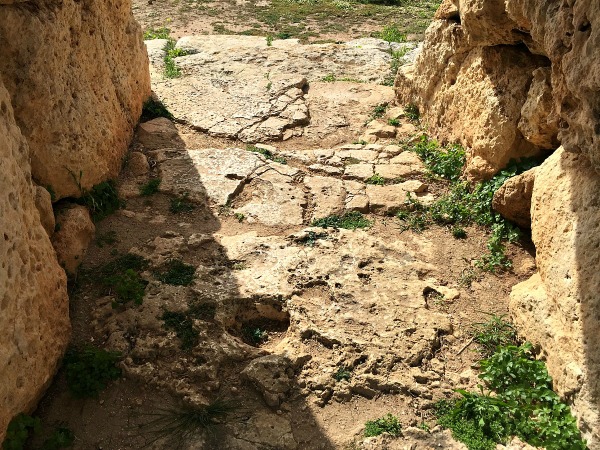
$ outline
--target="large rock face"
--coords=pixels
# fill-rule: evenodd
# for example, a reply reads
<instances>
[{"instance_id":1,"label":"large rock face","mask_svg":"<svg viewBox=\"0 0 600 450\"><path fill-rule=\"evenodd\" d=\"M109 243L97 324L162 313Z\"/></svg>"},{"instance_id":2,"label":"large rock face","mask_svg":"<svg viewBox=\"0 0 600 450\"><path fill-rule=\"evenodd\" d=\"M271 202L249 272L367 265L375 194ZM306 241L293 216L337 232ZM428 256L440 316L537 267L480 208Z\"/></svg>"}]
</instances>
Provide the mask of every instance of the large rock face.
<instances>
[{"instance_id":1,"label":"large rock face","mask_svg":"<svg viewBox=\"0 0 600 450\"><path fill-rule=\"evenodd\" d=\"M2 442L5 428L14 415L32 409L53 376L60 358L68 342L70 327L65 274L58 264L48 236L41 223L35 200L36 189L31 179L27 144L15 122L9 96L0 79L0 217L0 430L0 440Z\"/></svg>"},{"instance_id":2,"label":"large rock face","mask_svg":"<svg viewBox=\"0 0 600 450\"><path fill-rule=\"evenodd\" d=\"M123 0L107 2L94 0L77 1L33 0L22 2L0 1L0 73L10 94L17 122L29 144L33 177L38 184L52 187L58 198L81 195L80 188L85 189L117 175L132 135L132 130L140 115L142 102L149 96L150 88L147 58L140 28L132 16L130 0Z\"/></svg>"},{"instance_id":3,"label":"large rock face","mask_svg":"<svg viewBox=\"0 0 600 450\"><path fill-rule=\"evenodd\" d=\"M558 147L557 135L568 150L575 149L586 153L597 168L600 164L600 156L597 119L599 110L593 93L600 89L599 60L591 56L600 44L600 6L590 0L571 6L557 0L545 1L509 0L505 2L495 0L445 0L428 32L422 51L413 65L402 68L396 80L397 95L400 103L417 103L431 133L443 140L458 141L470 149L466 173L473 178L486 178L502 168L510 159L533 154Z\"/></svg>"},{"instance_id":4,"label":"large rock face","mask_svg":"<svg viewBox=\"0 0 600 450\"><path fill-rule=\"evenodd\" d=\"M600 352L597 347L600 336L600 301L598 294L600 275L598 271L600 239L600 178L584 155L566 152L561 147L537 169L532 198L532 235L537 251L538 272L531 279L516 286L511 295L511 314L522 335L542 348L556 391L573 402L574 411L580 420L580 427L594 448L598 448L600 436L599 404L600 392Z\"/></svg>"},{"instance_id":5,"label":"large rock face","mask_svg":"<svg viewBox=\"0 0 600 450\"><path fill-rule=\"evenodd\" d=\"M600 283L597 272L600 255L600 176L600 123L600 59L595 57L600 49L600 3L593 0L570 1L546 0L445 0L428 31L422 51L412 67L403 67L396 80L396 90L399 103L416 103L432 135L442 140L458 141L468 147L467 175L473 179L489 177L513 158L560 148L537 169L535 178L515 189L519 180L509 181L494 199L499 210L504 206L517 214L512 217L526 227L528 220L527 205L531 191L531 227L539 273L514 288L511 298L511 313L523 336L540 347L559 394L570 401L590 448L600 448L600 350L600 301L596 292Z\"/></svg>"}]
</instances>

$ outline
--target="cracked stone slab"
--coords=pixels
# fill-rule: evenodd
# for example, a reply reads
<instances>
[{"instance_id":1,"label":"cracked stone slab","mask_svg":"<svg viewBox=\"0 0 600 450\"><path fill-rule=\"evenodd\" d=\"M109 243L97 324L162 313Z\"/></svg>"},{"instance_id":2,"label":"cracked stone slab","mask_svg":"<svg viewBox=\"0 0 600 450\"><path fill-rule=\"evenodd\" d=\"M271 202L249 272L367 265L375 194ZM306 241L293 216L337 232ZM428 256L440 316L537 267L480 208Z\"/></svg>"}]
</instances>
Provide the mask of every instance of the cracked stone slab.
<instances>
[{"instance_id":1,"label":"cracked stone slab","mask_svg":"<svg viewBox=\"0 0 600 450\"><path fill-rule=\"evenodd\" d=\"M160 190L175 195L182 195L187 194L191 200L202 202L208 200L210 204L222 205L227 204L232 198L258 169L268 164L259 154L240 149L198 149L176 150L162 150L151 153L159 164L159 172L161 179Z\"/></svg>"},{"instance_id":2,"label":"cracked stone slab","mask_svg":"<svg viewBox=\"0 0 600 450\"><path fill-rule=\"evenodd\" d=\"M374 39L364 46L357 44L301 44L296 40L277 40L267 47L265 38L253 36L184 36L176 45L190 54L174 58L183 76L166 80L162 74L163 64L159 47L150 41L153 89L157 97L164 103L177 119L213 136L239 139L245 142L281 140L303 135L318 141L325 135L334 135L333 143L349 137L349 129L359 127L367 118L365 112L380 104L392 101L394 97L393 87L379 85L388 71L390 60L389 45ZM340 79L353 79L362 82L319 82L331 73Z\"/></svg>"},{"instance_id":3,"label":"cracked stone slab","mask_svg":"<svg viewBox=\"0 0 600 450\"><path fill-rule=\"evenodd\" d=\"M283 174L272 168L277 165L272 164L271 168L245 185L241 193L234 203L234 212L245 215L247 222L258 222L270 226L293 226L302 225L304 221L304 209L307 205L303 186L294 181L293 176Z\"/></svg>"},{"instance_id":4,"label":"cracked stone slab","mask_svg":"<svg viewBox=\"0 0 600 450\"><path fill-rule=\"evenodd\" d=\"M312 218L314 219L321 218L336 214L340 214L345 210L346 191L342 180L330 177L314 176L308 176L304 178L304 182L308 188L312 198L313 205Z\"/></svg>"}]
</instances>

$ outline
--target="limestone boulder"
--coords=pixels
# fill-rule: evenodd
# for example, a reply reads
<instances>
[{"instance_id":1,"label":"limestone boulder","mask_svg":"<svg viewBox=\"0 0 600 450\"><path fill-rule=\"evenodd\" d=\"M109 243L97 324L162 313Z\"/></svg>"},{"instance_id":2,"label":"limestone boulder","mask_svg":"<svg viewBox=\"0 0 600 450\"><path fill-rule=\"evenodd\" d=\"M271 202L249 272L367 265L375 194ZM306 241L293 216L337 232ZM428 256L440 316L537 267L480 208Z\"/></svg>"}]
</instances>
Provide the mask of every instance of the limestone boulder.
<instances>
[{"instance_id":1,"label":"limestone boulder","mask_svg":"<svg viewBox=\"0 0 600 450\"><path fill-rule=\"evenodd\" d=\"M70 174L81 175L81 188L86 189L118 174L133 133L133 129L140 116L142 105L150 93L148 62L140 28L133 18L130 0L107 2L95 0L84 2L69 1L59 2L28 2L32 7L0 5L0 74L11 97L16 119L29 145L33 178L42 186L51 186L58 199L68 196L80 196L82 191Z\"/></svg>"},{"instance_id":2,"label":"limestone boulder","mask_svg":"<svg viewBox=\"0 0 600 450\"><path fill-rule=\"evenodd\" d=\"M510 300L511 315L522 336L540 347L557 392L571 401L581 430L591 448L598 448L600 427L598 398L600 398L600 354L598 347L600 324L600 303L597 292L600 281L600 274L597 269L600 243L600 178L584 155L568 152L561 148L536 169L531 206L532 238L536 247L536 261L539 273L514 288Z\"/></svg>"},{"instance_id":3,"label":"limestone boulder","mask_svg":"<svg viewBox=\"0 0 600 450\"><path fill-rule=\"evenodd\" d=\"M286 399L292 388L294 383L294 371L291 361L286 357L278 355L269 355L253 359L241 373L242 377L254 385L262 394L268 406L274 407L279 406L282 401Z\"/></svg>"},{"instance_id":4,"label":"limestone boulder","mask_svg":"<svg viewBox=\"0 0 600 450\"><path fill-rule=\"evenodd\" d=\"M527 96L527 98L521 110L521 116L518 125L518 129L528 141L541 148L550 149L554 149L559 146L557 138L558 132L558 117L555 111L554 100L550 80L551 70L545 67L534 70L533 77Z\"/></svg>"},{"instance_id":5,"label":"limestone boulder","mask_svg":"<svg viewBox=\"0 0 600 450\"><path fill-rule=\"evenodd\" d=\"M68 274L75 275L82 261L88 247L94 236L95 231L95 227L88 210L85 206L77 205L71 205L62 209L57 212L57 231L53 234L52 242L59 262Z\"/></svg>"},{"instance_id":6,"label":"limestone boulder","mask_svg":"<svg viewBox=\"0 0 600 450\"><path fill-rule=\"evenodd\" d=\"M492 205L493 209L509 220L524 228L530 228L531 224L531 199L532 195L536 169L534 168L509 179L495 192Z\"/></svg>"},{"instance_id":7,"label":"limestone boulder","mask_svg":"<svg viewBox=\"0 0 600 450\"><path fill-rule=\"evenodd\" d=\"M0 306L0 413L0 442L4 438L6 426L13 417L22 412L31 412L53 377L68 342L70 331L69 312L65 273L59 266L47 233L42 225L36 203L36 186L32 183L27 141L20 132L15 121L8 93L0 81L0 193Z\"/></svg>"},{"instance_id":8,"label":"limestone boulder","mask_svg":"<svg viewBox=\"0 0 600 450\"><path fill-rule=\"evenodd\" d=\"M39 186L35 186L35 204L39 214L41 223L49 237L51 237L55 230L55 218L52 203L51 195L48 190Z\"/></svg>"},{"instance_id":9,"label":"limestone boulder","mask_svg":"<svg viewBox=\"0 0 600 450\"><path fill-rule=\"evenodd\" d=\"M138 141L146 150L157 150L163 148L168 148L180 146L184 146L177 129L172 121L164 117L160 117L140 124L137 129L137 137Z\"/></svg>"}]
</instances>

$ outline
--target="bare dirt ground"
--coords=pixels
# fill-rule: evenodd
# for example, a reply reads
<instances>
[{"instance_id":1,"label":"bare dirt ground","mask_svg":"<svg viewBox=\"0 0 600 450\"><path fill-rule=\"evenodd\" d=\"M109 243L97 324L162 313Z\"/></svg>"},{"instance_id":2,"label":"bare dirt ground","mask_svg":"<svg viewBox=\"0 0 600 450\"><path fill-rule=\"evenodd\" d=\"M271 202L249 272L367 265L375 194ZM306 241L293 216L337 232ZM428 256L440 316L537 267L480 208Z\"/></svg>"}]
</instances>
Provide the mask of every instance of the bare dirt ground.
<instances>
[{"instance_id":1,"label":"bare dirt ground","mask_svg":"<svg viewBox=\"0 0 600 450\"><path fill-rule=\"evenodd\" d=\"M75 432L75 449L274 449L462 448L435 427L432 409L435 401L455 395L453 389L475 387L477 354L471 336L473 325L506 313L510 288L535 270L528 244L507 246L514 269L496 275L474 269L474 261L485 252L489 231L477 226L466 227L467 239L454 239L448 228L434 225L419 233L403 229L393 210L409 192L426 202L443 194L448 185L405 162L401 146L422 133L403 116L392 128L394 136L375 138L376 144L348 144L368 132L373 107L382 101L393 104L393 90L371 83L334 82L330 84L309 80L306 87L278 91L266 100L274 103L296 94L296 106L309 116L283 131L296 130L282 141L276 139L270 158L245 150L248 142L208 134L176 114L176 126L164 120L153 128L139 128L131 154L149 165L140 172L128 164L117 182L125 207L97 224L96 236L71 287L72 345L92 345L122 352L123 377L93 399L73 399L67 390L64 372L60 372L36 412L47 425L64 424ZM333 8L329 2L160 2L134 2L138 18L145 27L167 25L174 35L214 33L219 23L228 29L279 32L299 23L297 35L308 40L357 38L380 28L383 21L409 22L433 12L426 2L399 8L338 2L339 16L329 17L319 8ZM176 433L158 437L147 427L154 413L172 405L203 405L224 398L236 406L229 416L181 441ZM102 269L125 253L143 256L150 265L141 275L148 283L142 305L112 305L115 294L102 283ZM398 416L405 434L385 444L363 438L364 423L390 413ZM310 226L314 219L359 209L372 226L359 230L318 229ZM173 258L195 267L194 281L188 286L172 286L156 277ZM355 89L378 93L376 100L329 104L309 96L312 85L343 96ZM196 339L191 348L182 349L181 338L160 319L166 311L186 313ZM374 187L366 183L361 171L398 170L402 166L407 174ZM166 104L178 102L169 91L177 82L162 79L159 67L153 67L155 92ZM208 77L182 58L182 87L204 83ZM153 179L162 179L158 192L142 197L138 188ZM177 109L201 117L205 107L195 100ZM189 211L173 211L173 202L184 198L193 204ZM226 75L211 83L231 92ZM325 118L313 134L309 131L326 108ZM346 122L330 126L345 111L350 111ZM286 113L278 110L279 116L260 116L267 124ZM388 192L400 192L401 198L385 199ZM237 123L233 115L218 124ZM249 330L260 334L258 341L246 334ZM340 34L330 28L345 23ZM177 95L190 95L187 87Z\"/></svg>"}]
</instances>

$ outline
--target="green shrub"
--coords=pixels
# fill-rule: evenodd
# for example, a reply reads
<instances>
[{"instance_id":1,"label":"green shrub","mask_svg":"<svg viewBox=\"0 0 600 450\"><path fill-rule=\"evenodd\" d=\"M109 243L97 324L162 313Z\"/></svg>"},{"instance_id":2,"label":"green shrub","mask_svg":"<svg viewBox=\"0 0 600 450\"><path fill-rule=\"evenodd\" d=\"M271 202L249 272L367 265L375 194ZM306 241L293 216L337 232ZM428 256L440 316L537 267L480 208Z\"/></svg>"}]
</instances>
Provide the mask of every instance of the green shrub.
<instances>
[{"instance_id":1,"label":"green shrub","mask_svg":"<svg viewBox=\"0 0 600 450\"><path fill-rule=\"evenodd\" d=\"M112 214L122 207L124 203L119 197L115 182L112 180L108 180L92 187L90 191L82 190L83 195L77 202L85 206L89 209L92 218L94 222L97 222Z\"/></svg>"},{"instance_id":2,"label":"green shrub","mask_svg":"<svg viewBox=\"0 0 600 450\"><path fill-rule=\"evenodd\" d=\"M372 222L367 219L360 212L354 211L345 213L343 216L333 215L319 219L317 219L312 222L312 226L326 228L330 227L334 228L355 229L371 227Z\"/></svg>"},{"instance_id":3,"label":"green shrub","mask_svg":"<svg viewBox=\"0 0 600 450\"><path fill-rule=\"evenodd\" d=\"M70 349L65 356L64 361L64 367L69 391L77 398L98 397L99 393L106 388L109 382L118 379L121 375L121 369L116 366L121 357L120 353L116 352L109 352L104 350L91 347L87 347L82 350Z\"/></svg>"},{"instance_id":4,"label":"green shrub","mask_svg":"<svg viewBox=\"0 0 600 450\"><path fill-rule=\"evenodd\" d=\"M20 413L11 420L6 431L6 435L2 445L2 450L23 450L28 439L32 435L39 432L41 428L41 422L39 418L32 417L23 413Z\"/></svg>"},{"instance_id":5,"label":"green shrub","mask_svg":"<svg viewBox=\"0 0 600 450\"><path fill-rule=\"evenodd\" d=\"M113 275L103 280L105 283L109 285L114 289L115 301L113 305L124 304L129 302L133 302L138 305L142 305L146 287L148 282L142 279L139 273L132 269L128 269L123 273Z\"/></svg>"},{"instance_id":6,"label":"green shrub","mask_svg":"<svg viewBox=\"0 0 600 450\"><path fill-rule=\"evenodd\" d=\"M549 450L585 450L587 445L582 439L574 418L569 409L552 390L552 381L543 362L533 358L531 344L525 344L519 347L512 345L497 348L496 352L490 357L481 361L482 372L480 377L491 392L472 393L460 390L461 398L455 401L438 404L437 411L438 420L441 425L452 430L454 437L465 444L471 450L491 450L496 448L496 443L505 444L513 436L517 436L524 441L536 447L543 447Z\"/></svg>"},{"instance_id":7,"label":"green shrub","mask_svg":"<svg viewBox=\"0 0 600 450\"><path fill-rule=\"evenodd\" d=\"M452 228L452 233L454 238L455 237L457 239L464 239L467 237L467 233L466 232L463 228L456 226Z\"/></svg>"},{"instance_id":8,"label":"green shrub","mask_svg":"<svg viewBox=\"0 0 600 450\"><path fill-rule=\"evenodd\" d=\"M400 121L397 119L388 119L388 124L392 126L398 126L400 125Z\"/></svg>"},{"instance_id":9,"label":"green shrub","mask_svg":"<svg viewBox=\"0 0 600 450\"><path fill-rule=\"evenodd\" d=\"M258 327L247 326L242 328L242 335L245 341L255 346L259 345L268 339L268 332L265 331Z\"/></svg>"},{"instance_id":10,"label":"green shrub","mask_svg":"<svg viewBox=\"0 0 600 450\"><path fill-rule=\"evenodd\" d=\"M152 178L146 183L140 186L140 195L145 196L149 196L154 194L158 192L161 181L161 179L159 178Z\"/></svg>"},{"instance_id":11,"label":"green shrub","mask_svg":"<svg viewBox=\"0 0 600 450\"><path fill-rule=\"evenodd\" d=\"M452 181L456 181L460 178L466 159L465 149L458 145L450 145L445 148L441 148L437 142L433 140L429 140L426 136L422 136L420 140L410 149L418 155L421 159L430 173Z\"/></svg>"},{"instance_id":12,"label":"green shrub","mask_svg":"<svg viewBox=\"0 0 600 450\"><path fill-rule=\"evenodd\" d=\"M178 286L187 286L191 284L195 276L195 266L187 264L178 259L173 259L168 261L165 268L161 271L155 273L156 278L160 281L167 284Z\"/></svg>"},{"instance_id":13,"label":"green shrub","mask_svg":"<svg viewBox=\"0 0 600 450\"><path fill-rule=\"evenodd\" d=\"M396 417L391 414L387 414L386 416L370 421L366 422L365 426L364 435L366 437L378 436L384 433L387 433L393 436L397 436L400 435L401 429L401 425L397 417Z\"/></svg>"}]
</instances>

